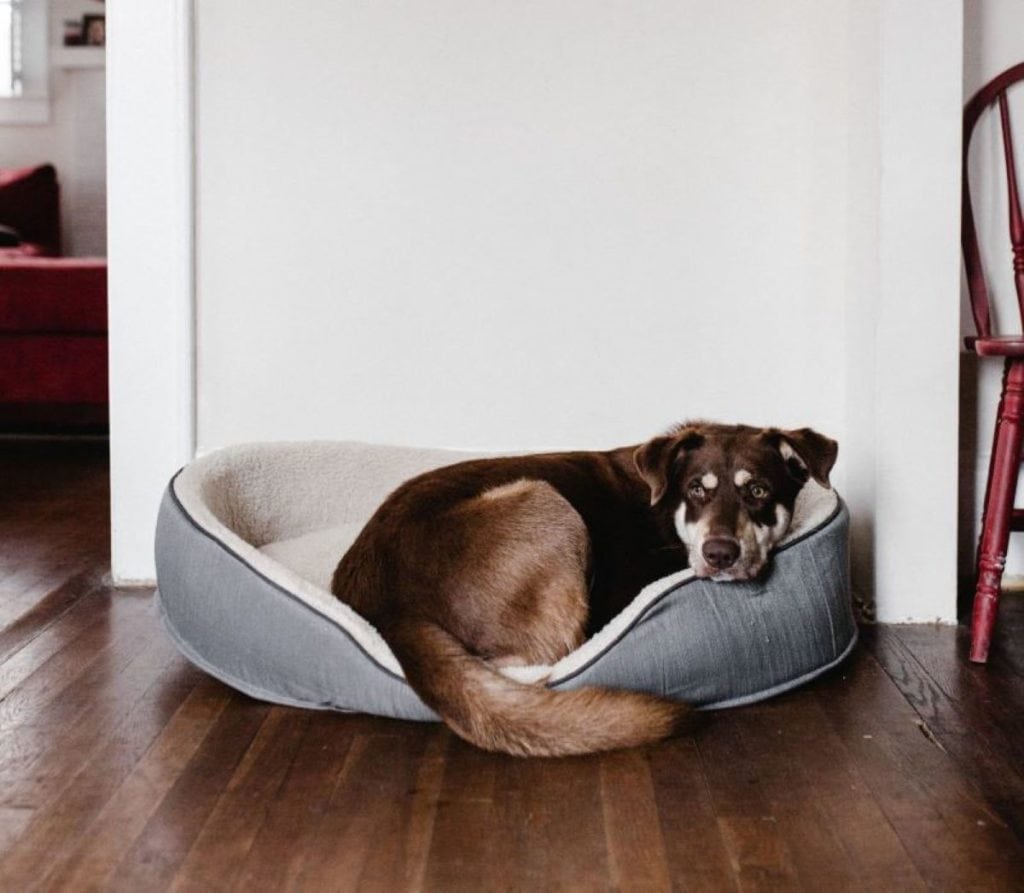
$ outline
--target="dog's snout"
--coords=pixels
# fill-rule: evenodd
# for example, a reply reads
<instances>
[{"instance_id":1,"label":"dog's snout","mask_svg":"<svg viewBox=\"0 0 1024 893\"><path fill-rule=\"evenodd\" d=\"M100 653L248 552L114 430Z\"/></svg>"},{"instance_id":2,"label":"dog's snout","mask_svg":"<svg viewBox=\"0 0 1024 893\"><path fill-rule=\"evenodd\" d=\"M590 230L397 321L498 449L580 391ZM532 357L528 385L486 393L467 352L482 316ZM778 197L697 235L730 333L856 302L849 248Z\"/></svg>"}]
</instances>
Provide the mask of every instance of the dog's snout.
<instances>
[{"instance_id":1,"label":"dog's snout","mask_svg":"<svg viewBox=\"0 0 1024 893\"><path fill-rule=\"evenodd\" d=\"M735 539L724 537L710 537L704 542L701 550L705 561L716 570L724 570L734 565L740 554L740 545Z\"/></svg>"}]
</instances>

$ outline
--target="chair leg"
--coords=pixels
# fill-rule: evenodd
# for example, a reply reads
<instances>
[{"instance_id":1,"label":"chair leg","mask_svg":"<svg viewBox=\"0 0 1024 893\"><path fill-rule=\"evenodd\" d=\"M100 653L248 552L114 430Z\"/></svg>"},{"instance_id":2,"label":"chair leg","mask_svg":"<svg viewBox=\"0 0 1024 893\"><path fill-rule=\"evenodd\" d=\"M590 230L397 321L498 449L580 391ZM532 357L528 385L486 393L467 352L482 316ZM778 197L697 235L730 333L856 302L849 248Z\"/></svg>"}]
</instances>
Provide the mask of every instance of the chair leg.
<instances>
[{"instance_id":1,"label":"chair leg","mask_svg":"<svg viewBox=\"0 0 1024 893\"><path fill-rule=\"evenodd\" d=\"M1008 359L1005 367L1002 393L997 417L992 456L983 515L978 557L977 580L972 617L970 661L986 662L996 617L1001 580L1006 556L1022 449L1022 419L1024 415L1024 361Z\"/></svg>"}]
</instances>

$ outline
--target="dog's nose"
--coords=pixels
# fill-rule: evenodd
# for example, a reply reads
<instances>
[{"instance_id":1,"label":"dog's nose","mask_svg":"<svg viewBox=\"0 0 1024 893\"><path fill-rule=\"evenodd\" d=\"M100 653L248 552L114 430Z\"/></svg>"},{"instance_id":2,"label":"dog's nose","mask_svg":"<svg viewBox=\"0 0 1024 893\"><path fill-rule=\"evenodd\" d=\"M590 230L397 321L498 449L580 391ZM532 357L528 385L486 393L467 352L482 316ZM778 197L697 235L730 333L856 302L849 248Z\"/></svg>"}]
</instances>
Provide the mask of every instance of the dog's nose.
<instances>
[{"instance_id":1,"label":"dog's nose","mask_svg":"<svg viewBox=\"0 0 1024 893\"><path fill-rule=\"evenodd\" d=\"M712 537L705 540L702 549L702 553L705 560L709 565L717 570L723 570L732 566L739 557L740 549L738 542L734 539L723 537Z\"/></svg>"}]
</instances>

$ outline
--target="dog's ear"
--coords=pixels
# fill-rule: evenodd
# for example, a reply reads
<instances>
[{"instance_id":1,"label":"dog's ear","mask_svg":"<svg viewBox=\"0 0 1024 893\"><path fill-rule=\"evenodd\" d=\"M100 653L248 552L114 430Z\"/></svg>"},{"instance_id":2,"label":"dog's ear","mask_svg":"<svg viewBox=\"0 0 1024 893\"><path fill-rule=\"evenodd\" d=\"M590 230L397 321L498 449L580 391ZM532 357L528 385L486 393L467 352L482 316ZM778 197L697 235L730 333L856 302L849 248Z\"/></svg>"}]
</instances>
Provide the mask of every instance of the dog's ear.
<instances>
[{"instance_id":1,"label":"dog's ear","mask_svg":"<svg viewBox=\"0 0 1024 893\"><path fill-rule=\"evenodd\" d=\"M703 441L703 437L697 428L685 427L679 431L657 437L643 444L634 451L633 458L637 471L650 488L652 506L659 502L667 490L673 465L684 451L698 448Z\"/></svg>"},{"instance_id":2,"label":"dog's ear","mask_svg":"<svg viewBox=\"0 0 1024 893\"><path fill-rule=\"evenodd\" d=\"M830 486L829 475L837 459L838 447L836 442L809 428L791 430L773 431L769 432L769 437L784 459L789 472L798 482L805 483L811 475L823 486Z\"/></svg>"}]
</instances>

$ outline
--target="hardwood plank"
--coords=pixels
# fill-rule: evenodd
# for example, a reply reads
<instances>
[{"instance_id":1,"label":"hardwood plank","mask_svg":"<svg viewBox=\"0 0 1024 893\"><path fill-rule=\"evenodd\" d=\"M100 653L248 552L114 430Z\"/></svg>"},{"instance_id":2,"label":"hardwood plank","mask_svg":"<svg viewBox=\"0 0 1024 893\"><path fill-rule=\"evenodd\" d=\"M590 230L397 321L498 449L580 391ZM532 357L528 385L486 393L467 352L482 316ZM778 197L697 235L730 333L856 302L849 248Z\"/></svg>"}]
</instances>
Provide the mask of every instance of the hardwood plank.
<instances>
[{"instance_id":1,"label":"hardwood plank","mask_svg":"<svg viewBox=\"0 0 1024 893\"><path fill-rule=\"evenodd\" d=\"M202 828L175 876L171 887L176 890L206 890L230 887L239 873L271 803L276 797L310 722L309 713L275 705L270 708L262 724Z\"/></svg>"},{"instance_id":2,"label":"hardwood plank","mask_svg":"<svg viewBox=\"0 0 1024 893\"><path fill-rule=\"evenodd\" d=\"M0 664L35 638L80 599L97 591L103 584L104 573L96 567L90 567L73 575L42 596L13 622L0 631Z\"/></svg>"},{"instance_id":3,"label":"hardwood plank","mask_svg":"<svg viewBox=\"0 0 1024 893\"><path fill-rule=\"evenodd\" d=\"M0 665L0 699L4 699L12 691L70 643L93 627L111 622L107 616L111 593L99 591L86 598L81 599L29 642L9 655Z\"/></svg>"},{"instance_id":4,"label":"hardwood plank","mask_svg":"<svg viewBox=\"0 0 1024 893\"><path fill-rule=\"evenodd\" d=\"M295 889L304 869L306 856L316 851L316 838L321 821L327 812L340 774L346 771L345 767L355 739L382 727L378 721L370 717L323 712L313 714L277 796L270 804L235 883L237 889ZM424 756L424 760L444 759L434 745ZM425 782L418 781L416 797L430 796L430 790L419 786ZM444 727L438 726L431 737L435 742L444 738L437 733ZM420 780L425 776L421 764Z\"/></svg>"},{"instance_id":5,"label":"hardwood plank","mask_svg":"<svg viewBox=\"0 0 1024 893\"><path fill-rule=\"evenodd\" d=\"M44 875L44 882L59 889L106 888L108 878L119 863L125 847L131 846L204 740L230 699L228 691L220 690L215 693L198 687L181 706L86 829L76 847L65 846Z\"/></svg>"},{"instance_id":6,"label":"hardwood plank","mask_svg":"<svg viewBox=\"0 0 1024 893\"><path fill-rule=\"evenodd\" d=\"M1008 852L995 864L982 865L977 856L993 852L1004 835L993 822L994 812L968 787L947 754L921 733L920 719L872 656L863 650L846 665L845 677L835 677L822 687L820 703L855 760L856 765L928 885L952 888L991 884L994 876L1017 876L1018 852Z\"/></svg>"},{"instance_id":7,"label":"hardwood plank","mask_svg":"<svg viewBox=\"0 0 1024 893\"><path fill-rule=\"evenodd\" d=\"M829 879L838 889L844 888L845 865L849 865L856 880L855 887L873 889L890 887L905 890L924 889L924 882L896 832L889 822L870 789L860 775L853 759L822 710L815 691L808 690L779 699L757 716L765 747L770 743L790 771L775 775L766 783L766 794L780 804L777 810L785 816L791 808L790 790L817 820L827 827L838 843L835 854L840 866L821 873L838 875ZM801 880L811 885L821 869L820 857L807 865L800 842L802 825L782 829L795 855ZM821 832L813 834L820 852Z\"/></svg>"},{"instance_id":8,"label":"hardwood plank","mask_svg":"<svg viewBox=\"0 0 1024 893\"><path fill-rule=\"evenodd\" d=\"M605 754L601 758L601 795L609 861L609 874L615 888L623 891L668 890L671 886L664 843L662 837L649 765L649 752L645 749L636 748Z\"/></svg>"},{"instance_id":9,"label":"hardwood plank","mask_svg":"<svg viewBox=\"0 0 1024 893\"><path fill-rule=\"evenodd\" d=\"M757 756L749 749L743 726L756 721L756 709L718 712L698 741L719 830L740 889L791 889L797 886L796 868L791 854L778 829L776 817L762 787L760 776L761 768Z\"/></svg>"},{"instance_id":10,"label":"hardwood plank","mask_svg":"<svg viewBox=\"0 0 1024 893\"><path fill-rule=\"evenodd\" d=\"M415 889L415 878L425 875L425 862L433 835L433 826L445 767L443 759L438 764L438 757L445 752L450 734L431 724L415 724L409 739L411 759L400 802L384 813L384 821L373 834L379 843L372 845L359 874L358 887L365 890L386 890ZM426 787L421 792L418 785L425 783Z\"/></svg>"},{"instance_id":11,"label":"hardwood plank","mask_svg":"<svg viewBox=\"0 0 1024 893\"><path fill-rule=\"evenodd\" d=\"M29 789L38 787L48 795L39 805L30 824L0 862L0 889L18 889L52 865L55 856L70 852L94 820L185 700L189 702L191 710L226 697L224 687L212 681L175 690L159 680L150 686L146 693L124 716L123 721L100 738L89 752L67 763L55 762L49 769L52 774L25 781ZM173 692L176 703L169 711L168 695Z\"/></svg>"},{"instance_id":12,"label":"hardwood plank","mask_svg":"<svg viewBox=\"0 0 1024 893\"><path fill-rule=\"evenodd\" d=\"M0 857L10 849L16 841L25 831L36 812L35 807L8 807L0 806Z\"/></svg>"},{"instance_id":13,"label":"hardwood plank","mask_svg":"<svg viewBox=\"0 0 1024 893\"><path fill-rule=\"evenodd\" d=\"M799 888L790 852L785 842L777 831L774 817L769 815L761 816L735 814L719 816L718 825L731 859L741 890L794 890Z\"/></svg>"},{"instance_id":14,"label":"hardwood plank","mask_svg":"<svg viewBox=\"0 0 1024 893\"><path fill-rule=\"evenodd\" d=\"M405 848L405 871L402 883L412 890L421 890L424 886L445 770L448 750L453 735L443 724L438 723L430 729L417 773L406 833Z\"/></svg>"},{"instance_id":15,"label":"hardwood plank","mask_svg":"<svg viewBox=\"0 0 1024 893\"><path fill-rule=\"evenodd\" d=\"M95 764L121 770L119 760L130 761L133 748L157 732L196 681L197 673L163 642L157 640L153 647L142 653L112 688L103 693L109 700L98 704L67 728L28 725L14 730L0 741L3 767L0 773L0 801L14 807L40 807L52 800L88 765Z\"/></svg>"},{"instance_id":16,"label":"hardwood plank","mask_svg":"<svg viewBox=\"0 0 1024 893\"><path fill-rule=\"evenodd\" d=\"M81 574L93 574L99 577L105 572L106 560L97 556L98 549L92 546L77 544L72 549L67 543L51 540L46 548L37 548L38 554L32 556L33 547L29 545L19 546L8 539L5 543L5 550L13 552L18 562L16 569L0 570L0 629L7 628L17 623L22 616L30 612L55 589L62 587L72 578ZM51 529L44 524L43 528L49 533Z\"/></svg>"},{"instance_id":17,"label":"hardwood plank","mask_svg":"<svg viewBox=\"0 0 1024 893\"><path fill-rule=\"evenodd\" d=\"M165 889L186 857L264 722L271 707L235 692L228 692L229 700L227 706L193 758L185 768L142 832L125 854L110 880L109 888L118 890Z\"/></svg>"},{"instance_id":18,"label":"hardwood plank","mask_svg":"<svg viewBox=\"0 0 1024 893\"><path fill-rule=\"evenodd\" d=\"M830 785L820 772L810 772L802 757L803 752L825 744L820 740L831 732L826 720L819 715L816 724L806 724L802 730L819 732L815 738L801 741L799 748L793 748L789 739L794 736L792 714L813 705L812 695L797 693L763 706L743 728L747 748L756 758L759 769L759 785L770 809L780 837L785 843L801 887L808 889L851 890L866 882L844 847L840 830L835 827L827 810L827 793ZM832 775L838 768L833 764L825 771ZM890 879L879 877L875 881L886 881Z\"/></svg>"},{"instance_id":19,"label":"hardwood plank","mask_svg":"<svg viewBox=\"0 0 1024 893\"><path fill-rule=\"evenodd\" d=\"M8 702L17 690L16 702L43 696L41 689L58 692L81 674L84 668L101 661L103 651L114 646L121 630L128 629L138 630L153 625L143 615L150 609L149 595L124 596L111 589L102 589L79 601L66 614L0 665L0 713L15 714Z\"/></svg>"},{"instance_id":20,"label":"hardwood plank","mask_svg":"<svg viewBox=\"0 0 1024 893\"><path fill-rule=\"evenodd\" d=\"M1024 761L1024 691L1017 676L997 657L988 665L971 664L967 658L969 636L964 628L945 626L922 625L918 626L897 626L866 630L865 643L912 706L925 721L945 725L951 731L971 731L1003 750L1008 758L1016 762Z\"/></svg>"},{"instance_id":21,"label":"hardwood plank","mask_svg":"<svg viewBox=\"0 0 1024 893\"><path fill-rule=\"evenodd\" d=\"M97 742L110 733L150 687L157 683L170 665L184 666L182 660L162 637L153 631L134 634L131 648L117 653L115 660L95 673L89 672L70 682L48 699L36 696L21 704L17 723L4 731L0 753L0 803L11 805L38 805L52 787L73 774Z\"/></svg>"},{"instance_id":22,"label":"hardwood plank","mask_svg":"<svg viewBox=\"0 0 1024 893\"><path fill-rule=\"evenodd\" d=\"M1000 671L969 665L965 658L967 642L959 643L957 630L946 627L927 627L915 630L896 628L871 630L867 637L868 647L939 744L949 752L963 774L970 779L1000 820L996 824L1005 827L1007 834L1019 841L1024 831L1024 781L1019 770L1024 754L1024 744L1013 735L1018 725L1017 706L1012 699L1008 704L993 691L993 681ZM1012 848L1008 841L1001 848Z\"/></svg>"},{"instance_id":23,"label":"hardwood plank","mask_svg":"<svg viewBox=\"0 0 1024 893\"><path fill-rule=\"evenodd\" d=\"M108 889L125 891L163 889L169 885L268 714L270 707L229 691L225 707L191 759L181 772L133 842L125 842L121 849L123 855L107 883Z\"/></svg>"},{"instance_id":24,"label":"hardwood plank","mask_svg":"<svg viewBox=\"0 0 1024 893\"><path fill-rule=\"evenodd\" d=\"M608 859L601 793L601 756L558 759L526 760L481 752L453 737L450 746L426 874L426 889L476 890L485 889L596 889L609 887Z\"/></svg>"},{"instance_id":25,"label":"hardwood plank","mask_svg":"<svg viewBox=\"0 0 1024 893\"><path fill-rule=\"evenodd\" d=\"M669 877L673 885L681 889L710 892L736 889L736 880L716 817L700 754L695 738L686 737L670 740L650 750L650 768Z\"/></svg>"},{"instance_id":26,"label":"hardwood plank","mask_svg":"<svg viewBox=\"0 0 1024 893\"><path fill-rule=\"evenodd\" d=\"M495 797L500 822L496 830L512 844L502 862L513 875L521 872L524 889L533 887L530 877L537 877L541 889L599 888L608 884L610 869L605 829L601 779L602 754L561 759L529 760L502 758L497 768ZM508 834L510 828L519 833Z\"/></svg>"},{"instance_id":27,"label":"hardwood plank","mask_svg":"<svg viewBox=\"0 0 1024 893\"><path fill-rule=\"evenodd\" d=\"M418 725L410 730L397 730L400 734L369 734L357 735L340 770L326 811L314 835L311 852L302 867L297 886L302 889L315 890L330 888L401 889L404 878L413 873L408 863L408 833L412 802L410 792L414 789L431 728ZM394 723L378 727L385 730Z\"/></svg>"},{"instance_id":28,"label":"hardwood plank","mask_svg":"<svg viewBox=\"0 0 1024 893\"><path fill-rule=\"evenodd\" d=\"M90 821L195 685L195 675L191 671L175 674L166 671L181 659L165 651L153 649L135 666L133 675L125 680L135 683L133 695L105 710L98 710L63 734L47 734L34 758L27 761L20 772L13 771L3 794L12 806L31 807L36 810L35 818L16 846L44 852L56 840L64 847Z\"/></svg>"},{"instance_id":29,"label":"hardwood plank","mask_svg":"<svg viewBox=\"0 0 1024 893\"><path fill-rule=\"evenodd\" d=\"M78 573L104 572L109 565L107 445L66 442L59 445L31 442L16 444L0 441L0 625L0 629L14 623L48 594Z\"/></svg>"},{"instance_id":30,"label":"hardwood plank","mask_svg":"<svg viewBox=\"0 0 1024 893\"><path fill-rule=\"evenodd\" d=\"M11 689L0 699L0 730L16 729L24 726L65 728L89 706L84 694L89 691L102 694L151 643L170 644L165 634L154 623L150 613L150 599L116 595L115 602L98 605L99 615L94 621L87 619L80 635L71 634L67 643L61 648L60 637L45 648L43 654L32 654L16 672L5 678ZM13 656L4 669L23 663L19 660L36 642Z\"/></svg>"},{"instance_id":31,"label":"hardwood plank","mask_svg":"<svg viewBox=\"0 0 1024 893\"><path fill-rule=\"evenodd\" d=\"M426 890L484 890L494 874L507 874L511 869L509 840L502 841L502 799L496 792L497 773L512 770L502 758L479 750L452 736L448 742L446 764L443 771L431 842L423 871ZM472 834L465 833L468 828L473 828Z\"/></svg>"},{"instance_id":32,"label":"hardwood plank","mask_svg":"<svg viewBox=\"0 0 1024 893\"><path fill-rule=\"evenodd\" d=\"M35 506L3 516L0 526L0 626L7 626L49 592L76 574L91 571L103 572L109 565L106 517L90 517L92 511L83 514L75 499L69 498L60 502Z\"/></svg>"},{"instance_id":33,"label":"hardwood plank","mask_svg":"<svg viewBox=\"0 0 1024 893\"><path fill-rule=\"evenodd\" d=\"M0 701L0 732L26 725L66 727L88 707L88 699L83 697L84 692L101 690L121 673L159 633L148 614L148 600L128 603L111 593L110 597L118 601L118 610L105 612L101 615L104 621L91 627L86 634L74 640L26 678Z\"/></svg>"}]
</instances>

